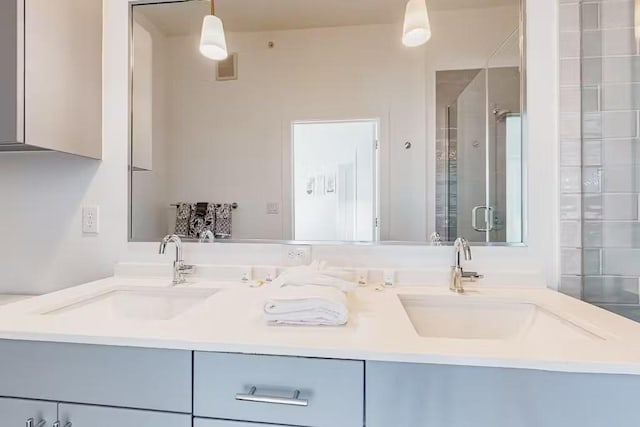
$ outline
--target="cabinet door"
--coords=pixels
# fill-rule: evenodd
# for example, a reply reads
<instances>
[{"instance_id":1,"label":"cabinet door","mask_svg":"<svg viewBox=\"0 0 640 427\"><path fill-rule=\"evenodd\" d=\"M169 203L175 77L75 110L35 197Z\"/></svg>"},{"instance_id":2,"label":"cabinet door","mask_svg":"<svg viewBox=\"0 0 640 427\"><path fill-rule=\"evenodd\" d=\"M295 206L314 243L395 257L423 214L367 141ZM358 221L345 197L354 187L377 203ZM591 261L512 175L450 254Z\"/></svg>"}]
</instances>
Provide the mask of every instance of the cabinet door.
<instances>
[{"instance_id":1,"label":"cabinet door","mask_svg":"<svg viewBox=\"0 0 640 427\"><path fill-rule=\"evenodd\" d=\"M18 124L21 120L21 108L19 108L20 99L23 97L21 75L23 71L22 62L22 50L17 47L21 44L19 37L22 32L21 11L20 2L16 0L0 2L0 58L3 58L0 62L0 144L12 144L18 142L23 142L21 128Z\"/></svg>"},{"instance_id":2,"label":"cabinet door","mask_svg":"<svg viewBox=\"0 0 640 427\"><path fill-rule=\"evenodd\" d=\"M184 413L192 413L192 353L187 351L43 342L0 340L0 395L38 400L52 401Z\"/></svg>"},{"instance_id":3,"label":"cabinet door","mask_svg":"<svg viewBox=\"0 0 640 427\"><path fill-rule=\"evenodd\" d=\"M160 426L165 427L191 427L191 415L126 409L89 406L83 405L59 404L59 418L61 426L65 426L68 422L74 427L156 427Z\"/></svg>"},{"instance_id":4,"label":"cabinet door","mask_svg":"<svg viewBox=\"0 0 640 427\"><path fill-rule=\"evenodd\" d=\"M51 427L57 418L57 407L56 403L6 398L0 398L0 414L1 420L0 425L9 427L18 426L36 427L40 422L44 421L43 427Z\"/></svg>"},{"instance_id":5,"label":"cabinet door","mask_svg":"<svg viewBox=\"0 0 640 427\"><path fill-rule=\"evenodd\" d=\"M367 427L596 427L638 427L638 391L640 387L640 377L636 376L565 373L515 369L366 362L366 413Z\"/></svg>"},{"instance_id":6,"label":"cabinet door","mask_svg":"<svg viewBox=\"0 0 640 427\"><path fill-rule=\"evenodd\" d=\"M102 155L102 50L103 0L24 0L25 26L24 108L25 142L29 145L99 159Z\"/></svg>"}]
</instances>

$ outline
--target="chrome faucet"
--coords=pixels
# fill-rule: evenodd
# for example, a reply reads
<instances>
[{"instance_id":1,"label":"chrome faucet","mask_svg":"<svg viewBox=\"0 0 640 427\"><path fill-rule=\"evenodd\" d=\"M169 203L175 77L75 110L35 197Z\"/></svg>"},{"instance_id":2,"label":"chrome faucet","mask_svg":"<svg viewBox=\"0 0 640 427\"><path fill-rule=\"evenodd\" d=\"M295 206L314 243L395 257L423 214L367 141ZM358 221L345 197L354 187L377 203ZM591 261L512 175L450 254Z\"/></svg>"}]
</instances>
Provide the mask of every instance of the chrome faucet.
<instances>
[{"instance_id":1,"label":"chrome faucet","mask_svg":"<svg viewBox=\"0 0 640 427\"><path fill-rule=\"evenodd\" d=\"M164 254L168 243L174 243L176 248L176 257L173 263L173 279L172 283L175 285L187 282L183 275L193 272L194 267L190 265L185 265L183 260L182 249L182 241L179 236L174 234L172 235L168 235L160 242L159 254Z\"/></svg>"},{"instance_id":2,"label":"chrome faucet","mask_svg":"<svg viewBox=\"0 0 640 427\"><path fill-rule=\"evenodd\" d=\"M211 242L215 242L215 237L212 231L210 230L205 230L200 234L199 243Z\"/></svg>"},{"instance_id":3,"label":"chrome faucet","mask_svg":"<svg viewBox=\"0 0 640 427\"><path fill-rule=\"evenodd\" d=\"M461 261L461 254L464 254L464 258L468 261L472 259L470 246L466 239L459 237L454 243L454 259L451 267L450 290L457 293L464 293L463 279L465 275L462 268Z\"/></svg>"}]
</instances>

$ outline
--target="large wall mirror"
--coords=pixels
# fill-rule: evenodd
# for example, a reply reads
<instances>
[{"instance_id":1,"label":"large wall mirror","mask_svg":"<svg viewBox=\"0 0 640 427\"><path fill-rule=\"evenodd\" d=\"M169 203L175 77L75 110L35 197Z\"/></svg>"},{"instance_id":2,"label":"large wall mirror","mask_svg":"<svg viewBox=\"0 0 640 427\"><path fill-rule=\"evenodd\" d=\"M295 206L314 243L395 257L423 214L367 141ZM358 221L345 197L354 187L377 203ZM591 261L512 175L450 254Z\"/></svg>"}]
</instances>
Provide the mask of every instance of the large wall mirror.
<instances>
[{"instance_id":1,"label":"large wall mirror","mask_svg":"<svg viewBox=\"0 0 640 427\"><path fill-rule=\"evenodd\" d=\"M426 0L432 37L420 47L406 47L402 39L407 0L217 0L215 14L222 20L229 57L217 62L202 55L199 48L203 20L210 12L210 1L190 1L131 3L131 72L130 241L157 241L170 232L192 239L244 240L378 242L449 242L462 235L472 242L518 244L525 242L524 181L523 92L521 0Z\"/></svg>"}]
</instances>

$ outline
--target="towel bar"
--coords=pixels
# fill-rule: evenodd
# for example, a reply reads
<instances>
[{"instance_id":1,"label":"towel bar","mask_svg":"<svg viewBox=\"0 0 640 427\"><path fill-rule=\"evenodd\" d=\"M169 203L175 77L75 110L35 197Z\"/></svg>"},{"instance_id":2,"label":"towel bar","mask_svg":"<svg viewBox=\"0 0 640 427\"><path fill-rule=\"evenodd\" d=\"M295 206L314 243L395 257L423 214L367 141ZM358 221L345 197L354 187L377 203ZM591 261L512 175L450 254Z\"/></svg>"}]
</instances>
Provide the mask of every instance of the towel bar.
<instances>
[{"instance_id":1,"label":"towel bar","mask_svg":"<svg viewBox=\"0 0 640 427\"><path fill-rule=\"evenodd\" d=\"M234 202L234 203L231 204L232 209L237 209L239 205L237 205L239 204ZM172 207L177 207L180 205L177 203L175 203L170 205ZM217 203L216 203L217 206L222 205Z\"/></svg>"}]
</instances>

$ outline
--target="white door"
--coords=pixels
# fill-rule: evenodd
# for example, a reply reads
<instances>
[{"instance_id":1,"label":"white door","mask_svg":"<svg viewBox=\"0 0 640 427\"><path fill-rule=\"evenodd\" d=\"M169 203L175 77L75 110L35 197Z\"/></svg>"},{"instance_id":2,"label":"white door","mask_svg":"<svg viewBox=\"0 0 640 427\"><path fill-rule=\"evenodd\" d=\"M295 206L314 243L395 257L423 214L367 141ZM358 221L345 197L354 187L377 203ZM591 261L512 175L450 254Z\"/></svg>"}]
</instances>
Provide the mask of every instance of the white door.
<instances>
[{"instance_id":1,"label":"white door","mask_svg":"<svg viewBox=\"0 0 640 427\"><path fill-rule=\"evenodd\" d=\"M299 122L293 124L293 194L294 239L305 241L377 241L377 154L378 120L360 120L358 121L312 122Z\"/></svg>"}]
</instances>

